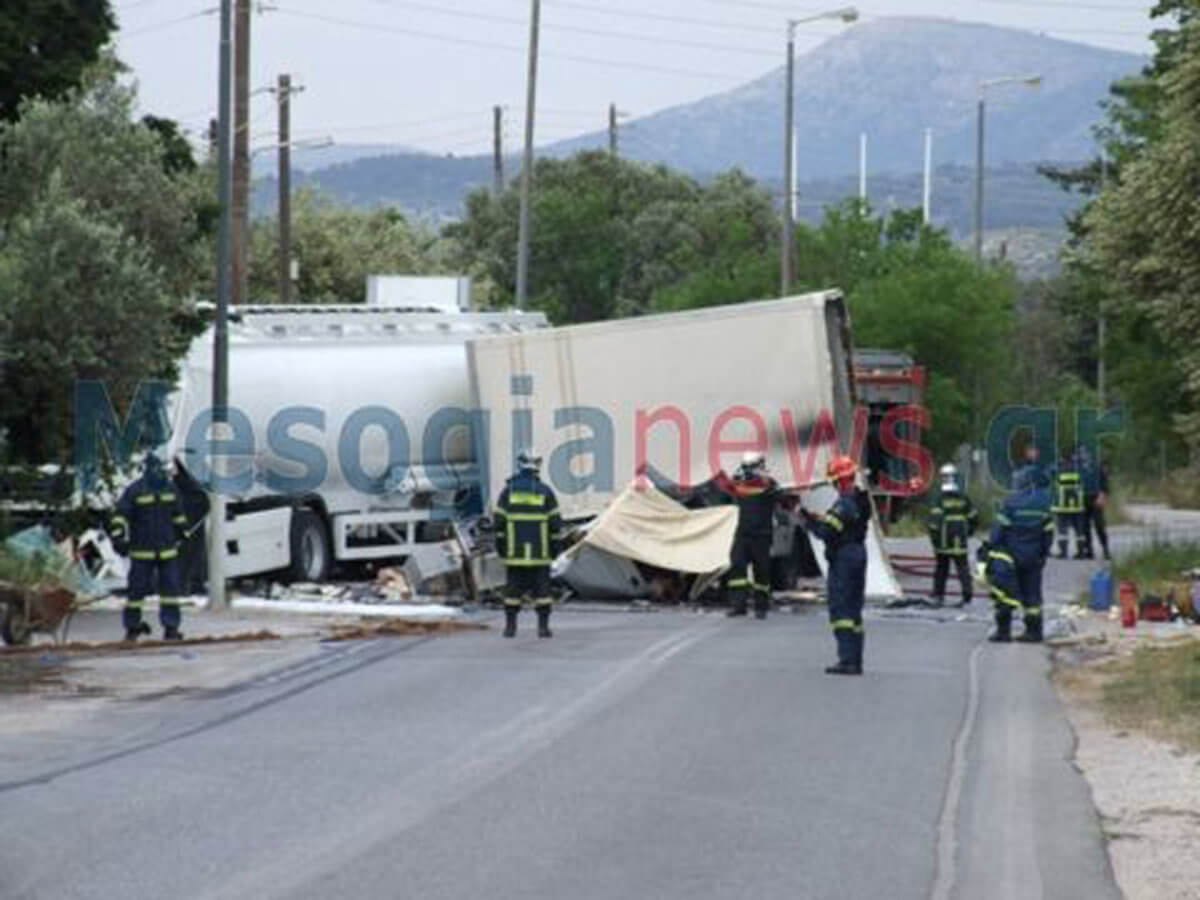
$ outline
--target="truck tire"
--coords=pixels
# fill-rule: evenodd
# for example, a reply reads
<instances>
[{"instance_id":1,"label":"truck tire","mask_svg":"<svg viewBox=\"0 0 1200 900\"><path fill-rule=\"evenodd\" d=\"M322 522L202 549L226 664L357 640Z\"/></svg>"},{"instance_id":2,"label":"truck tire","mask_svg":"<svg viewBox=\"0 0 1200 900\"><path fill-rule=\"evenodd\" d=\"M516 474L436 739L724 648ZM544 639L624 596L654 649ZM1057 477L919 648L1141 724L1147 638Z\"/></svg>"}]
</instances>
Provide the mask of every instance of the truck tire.
<instances>
[{"instance_id":1,"label":"truck tire","mask_svg":"<svg viewBox=\"0 0 1200 900\"><path fill-rule=\"evenodd\" d=\"M306 507L294 510L290 532L291 563L288 570L289 580L295 582L321 582L326 579L331 568L332 554L328 532L320 516Z\"/></svg>"}]
</instances>

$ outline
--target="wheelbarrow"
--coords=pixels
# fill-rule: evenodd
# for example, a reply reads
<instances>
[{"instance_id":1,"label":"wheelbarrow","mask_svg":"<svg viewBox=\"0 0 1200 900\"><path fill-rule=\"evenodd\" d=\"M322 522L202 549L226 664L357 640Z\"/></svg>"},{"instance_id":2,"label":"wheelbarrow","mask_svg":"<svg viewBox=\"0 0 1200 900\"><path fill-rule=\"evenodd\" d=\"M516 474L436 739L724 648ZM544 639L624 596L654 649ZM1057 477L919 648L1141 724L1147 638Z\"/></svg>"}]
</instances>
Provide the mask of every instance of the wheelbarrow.
<instances>
[{"instance_id":1,"label":"wheelbarrow","mask_svg":"<svg viewBox=\"0 0 1200 900\"><path fill-rule=\"evenodd\" d=\"M0 636L7 645L18 646L27 644L35 633L50 633L58 643L65 642L71 617L79 607L75 593L63 587L44 585L22 586L0 581Z\"/></svg>"}]
</instances>

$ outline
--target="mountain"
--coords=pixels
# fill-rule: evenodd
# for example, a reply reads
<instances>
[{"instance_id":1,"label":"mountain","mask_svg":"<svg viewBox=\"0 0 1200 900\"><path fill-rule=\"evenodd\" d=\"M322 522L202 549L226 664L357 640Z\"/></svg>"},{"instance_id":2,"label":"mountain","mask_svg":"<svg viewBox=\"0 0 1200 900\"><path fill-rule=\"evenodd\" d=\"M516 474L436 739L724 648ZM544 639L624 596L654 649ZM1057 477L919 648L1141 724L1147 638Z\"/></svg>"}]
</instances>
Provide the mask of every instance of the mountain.
<instances>
[{"instance_id":1,"label":"mountain","mask_svg":"<svg viewBox=\"0 0 1200 900\"><path fill-rule=\"evenodd\" d=\"M1051 159L1082 160L1095 154L1091 127L1102 117L1099 106L1112 82L1140 70L1147 60L1140 56L1050 38L1017 29L925 18L881 18L849 29L795 60L795 119L798 137L798 172L807 177L841 176L858 170L859 134L868 134L871 171L919 171L923 163L923 129L933 128L936 163L974 163L979 82L1001 76L1039 74L1044 78L1039 90L1012 84L987 91L987 156L990 165ZM761 78L731 91L660 112L627 125L623 152L634 158L664 160L690 172L715 172L737 166L756 176L778 176L783 166L784 65ZM607 146L607 134L597 132L551 146L549 152L566 155L581 148Z\"/></svg>"},{"instance_id":2,"label":"mountain","mask_svg":"<svg viewBox=\"0 0 1200 900\"><path fill-rule=\"evenodd\" d=\"M833 202L855 191L860 132L868 134L871 196L877 208L891 195L900 206L919 206L924 128L934 129L934 165L947 170L945 186L935 184L935 220L962 235L968 230L970 168L974 165L979 81L1007 75L1041 74L1043 81L1039 90L1016 84L993 88L987 94L988 227L1057 228L1075 203L1033 172L1033 164L1042 160L1079 161L1096 152L1091 133L1112 82L1138 71L1147 62L1144 57L1046 37L1016 29L924 18L883 18L853 27L797 59L795 83L799 189L808 219L820 213L811 201ZM781 66L760 78L733 90L622 125L620 143L623 157L667 164L702 178L738 166L780 194L785 67ZM295 185L313 184L345 203L361 206L398 206L434 222L461 215L462 200L471 189L491 184L491 158L376 152L386 148L346 146L310 151L317 154L341 151L350 160L295 174ZM540 153L563 156L584 148L607 147L607 134L598 132L541 148ZM255 210L273 212L275 184L269 179L256 182ZM505 167L511 177L519 164L510 158ZM938 204L938 194L948 197L950 204Z\"/></svg>"}]
</instances>

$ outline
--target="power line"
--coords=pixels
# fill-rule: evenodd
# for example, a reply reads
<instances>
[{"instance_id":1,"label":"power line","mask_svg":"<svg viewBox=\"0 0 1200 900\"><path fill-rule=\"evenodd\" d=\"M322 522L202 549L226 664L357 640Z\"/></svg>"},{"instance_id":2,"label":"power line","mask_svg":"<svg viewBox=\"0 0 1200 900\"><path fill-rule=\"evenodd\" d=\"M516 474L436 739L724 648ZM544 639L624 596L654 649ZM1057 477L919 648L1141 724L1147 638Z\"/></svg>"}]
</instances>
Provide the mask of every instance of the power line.
<instances>
[{"instance_id":1,"label":"power line","mask_svg":"<svg viewBox=\"0 0 1200 900\"><path fill-rule=\"evenodd\" d=\"M217 8L210 8L176 18L121 32L119 36L123 39L157 31L179 24L213 14L217 12Z\"/></svg>"},{"instance_id":2,"label":"power line","mask_svg":"<svg viewBox=\"0 0 1200 900\"><path fill-rule=\"evenodd\" d=\"M355 29L400 34L448 43L516 53L526 55L527 47L455 36L391 25L385 23L357 21L318 14L279 9L278 14ZM738 83L745 81L745 76L729 72L714 72L664 67L655 65L621 61L548 51L543 56L611 68L618 68L705 79L720 79Z\"/></svg>"},{"instance_id":3,"label":"power line","mask_svg":"<svg viewBox=\"0 0 1200 900\"><path fill-rule=\"evenodd\" d=\"M1109 4L1085 2L1074 2L1074 0L983 0L983 2L998 5L1043 8L1055 8L1078 9L1134 13L1148 15L1152 5L1148 4L1136 7Z\"/></svg>"},{"instance_id":4,"label":"power line","mask_svg":"<svg viewBox=\"0 0 1200 900\"><path fill-rule=\"evenodd\" d=\"M778 56L777 52L769 48L740 46L726 43L715 43L649 35L635 32L607 30L580 26L543 23L541 27L545 30L588 35L589 36L663 44L721 52L740 53L758 56ZM523 19L461 9L452 9L412 0L375 0L382 5L415 10L443 16L524 27L528 22Z\"/></svg>"}]
</instances>

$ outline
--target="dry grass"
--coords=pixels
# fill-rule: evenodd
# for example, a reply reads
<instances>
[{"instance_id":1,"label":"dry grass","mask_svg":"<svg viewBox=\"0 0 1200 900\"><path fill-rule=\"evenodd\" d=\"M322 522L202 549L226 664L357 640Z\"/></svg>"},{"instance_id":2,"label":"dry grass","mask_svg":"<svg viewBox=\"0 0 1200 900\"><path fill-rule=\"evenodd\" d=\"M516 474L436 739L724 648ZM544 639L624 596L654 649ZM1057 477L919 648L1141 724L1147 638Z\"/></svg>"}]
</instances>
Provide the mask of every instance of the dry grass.
<instances>
[{"instance_id":1,"label":"dry grass","mask_svg":"<svg viewBox=\"0 0 1200 900\"><path fill-rule=\"evenodd\" d=\"M488 626L478 623L459 622L450 620L428 621L415 621L400 619L388 619L380 622L356 625L333 626L327 639L332 641L359 640L395 636L417 636L450 634L466 631L478 631L487 630Z\"/></svg>"},{"instance_id":2,"label":"dry grass","mask_svg":"<svg viewBox=\"0 0 1200 900\"><path fill-rule=\"evenodd\" d=\"M1100 684L1100 700L1106 719L1116 727L1140 731L1193 752L1200 751L1200 641L1189 640L1162 646L1139 647L1131 656L1106 664L1104 681Z\"/></svg>"}]
</instances>

